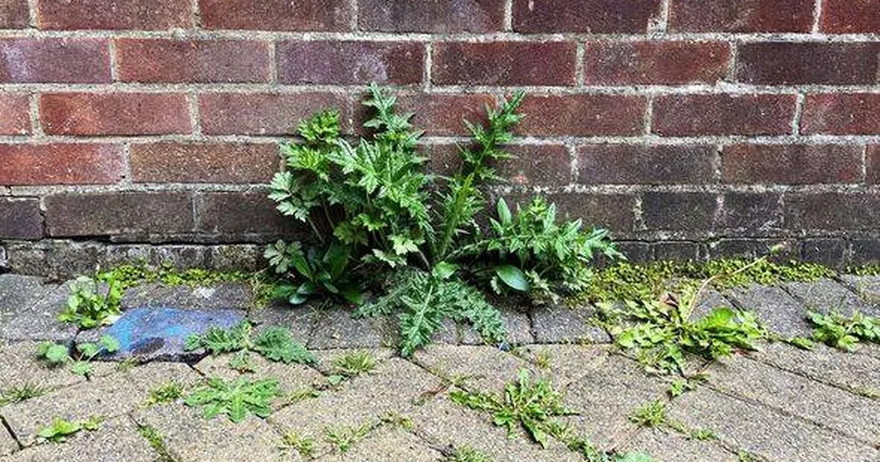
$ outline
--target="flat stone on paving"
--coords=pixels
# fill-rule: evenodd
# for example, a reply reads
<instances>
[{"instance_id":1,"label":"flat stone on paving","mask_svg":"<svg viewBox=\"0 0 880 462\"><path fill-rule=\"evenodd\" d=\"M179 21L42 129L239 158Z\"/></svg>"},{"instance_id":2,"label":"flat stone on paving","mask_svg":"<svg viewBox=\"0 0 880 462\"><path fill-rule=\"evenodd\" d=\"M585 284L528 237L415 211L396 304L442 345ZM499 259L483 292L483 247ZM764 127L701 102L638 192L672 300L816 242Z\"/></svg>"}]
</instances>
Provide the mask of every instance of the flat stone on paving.
<instances>
[{"instance_id":1,"label":"flat stone on paving","mask_svg":"<svg viewBox=\"0 0 880 462\"><path fill-rule=\"evenodd\" d=\"M0 325L1 325L27 310L38 302L54 285L44 286L42 279L38 277L8 274L0 274Z\"/></svg>"},{"instance_id":2,"label":"flat stone on paving","mask_svg":"<svg viewBox=\"0 0 880 462\"><path fill-rule=\"evenodd\" d=\"M584 375L589 371L601 366L608 358L610 347L606 345L582 345L568 344L558 345L547 344L543 345L528 345L521 347L518 351L519 355L534 363L539 368L543 369L547 368L555 374L556 383L561 386L566 386ZM543 361L547 363L542 365Z\"/></svg>"},{"instance_id":3,"label":"flat stone on paving","mask_svg":"<svg viewBox=\"0 0 880 462\"><path fill-rule=\"evenodd\" d=\"M821 279L814 282L788 282L783 284L784 288L804 305L808 311L815 311L823 313L836 312L849 316L855 311L875 316L880 315L880 308L867 303L853 292L834 280L828 279Z\"/></svg>"},{"instance_id":4,"label":"flat stone on paving","mask_svg":"<svg viewBox=\"0 0 880 462\"><path fill-rule=\"evenodd\" d=\"M372 356L377 366L394 355L395 351L388 348L360 348L358 349L341 349L315 350L311 351L318 359L318 363L313 366L323 373L328 375L336 373L335 367L333 362L348 355L366 353Z\"/></svg>"},{"instance_id":5,"label":"flat stone on paving","mask_svg":"<svg viewBox=\"0 0 880 462\"><path fill-rule=\"evenodd\" d=\"M485 453L492 462L550 462L581 461L584 459L559 444L554 444L546 449L531 441L529 436L522 431L518 431L510 438L505 429L494 425L489 415L469 409L451 401L445 395L433 400L418 409L412 416L415 434L431 442L433 446L453 449L467 447Z\"/></svg>"},{"instance_id":6,"label":"flat stone on paving","mask_svg":"<svg viewBox=\"0 0 880 462\"><path fill-rule=\"evenodd\" d=\"M427 446L424 441L412 434L402 429L384 426L371 433L369 437L357 443L347 453L334 455L320 459L321 462L399 462L403 461L410 462L436 462L444 458L441 453Z\"/></svg>"},{"instance_id":7,"label":"flat stone on paving","mask_svg":"<svg viewBox=\"0 0 880 462\"><path fill-rule=\"evenodd\" d=\"M68 367L50 367L46 361L37 358L36 354L39 342L26 341L6 344L0 343L0 391L10 387L21 387L29 384L39 386L46 389L53 389L71 385L85 381L84 377L71 373Z\"/></svg>"},{"instance_id":8,"label":"flat stone on paving","mask_svg":"<svg viewBox=\"0 0 880 462\"><path fill-rule=\"evenodd\" d=\"M277 460L290 460L294 455L282 452L280 435L264 420L249 414L243 422L233 423L224 414L210 420L203 417L201 408L194 408L175 403L167 405L160 405L136 411L132 417L139 425L153 427L161 436L167 449L175 459L181 462L273 462Z\"/></svg>"},{"instance_id":9,"label":"flat stone on paving","mask_svg":"<svg viewBox=\"0 0 880 462\"><path fill-rule=\"evenodd\" d=\"M671 429L662 429L644 428L617 450L620 453L629 452L647 454L656 462L741 462L738 456L726 450L713 441L701 441L693 439L688 439Z\"/></svg>"},{"instance_id":10,"label":"flat stone on paving","mask_svg":"<svg viewBox=\"0 0 880 462\"><path fill-rule=\"evenodd\" d=\"M310 336L316 324L316 321L320 318L320 314L315 308L305 305L297 306L273 304L267 307L254 310L248 313L247 317L255 326L255 330L259 331L271 326L279 326L288 329L291 333L293 339L303 344L307 344Z\"/></svg>"},{"instance_id":11,"label":"flat stone on paving","mask_svg":"<svg viewBox=\"0 0 880 462\"><path fill-rule=\"evenodd\" d=\"M637 429L628 419L635 410L649 402L664 398L668 385L659 379L648 375L638 363L618 355L611 355L600 367L590 370L576 382L570 385L565 392L564 402L569 409L578 412L578 415L565 417L559 420L569 425L576 435L588 437L597 447L607 450L616 447Z\"/></svg>"},{"instance_id":12,"label":"flat stone on paving","mask_svg":"<svg viewBox=\"0 0 880 462\"><path fill-rule=\"evenodd\" d=\"M873 445L880 445L880 402L856 395L835 387L816 382L795 374L781 370L760 362L741 357L735 357L713 365L709 368L710 382L714 388L726 393L739 396L800 417L825 427L833 429Z\"/></svg>"},{"instance_id":13,"label":"flat stone on paving","mask_svg":"<svg viewBox=\"0 0 880 462\"><path fill-rule=\"evenodd\" d=\"M738 306L739 308L753 312L758 318L770 331L787 337L802 336L809 336L812 330L806 319L807 309L799 302L781 288L752 284L745 288L735 288L728 295Z\"/></svg>"},{"instance_id":14,"label":"flat stone on paving","mask_svg":"<svg viewBox=\"0 0 880 462\"><path fill-rule=\"evenodd\" d=\"M247 310L253 308L253 292L249 284L230 282L226 282L204 287L191 287L187 285L175 286L167 286L155 283L139 285L128 289L123 297L122 304L124 309L144 307L167 307L201 309L209 310L215 309Z\"/></svg>"},{"instance_id":15,"label":"flat stone on paving","mask_svg":"<svg viewBox=\"0 0 880 462\"><path fill-rule=\"evenodd\" d=\"M593 325L592 321L597 315L596 309L591 306L571 308L560 305L546 305L535 308L532 312L532 320L536 343L607 343L612 341L604 329Z\"/></svg>"},{"instance_id":16,"label":"flat stone on paving","mask_svg":"<svg viewBox=\"0 0 880 462\"><path fill-rule=\"evenodd\" d=\"M751 352L747 356L774 366L812 379L852 390L875 390L880 396L880 359L868 355L848 353L817 343L811 351L805 350L783 343L778 342L762 345L759 351Z\"/></svg>"},{"instance_id":17,"label":"flat stone on paving","mask_svg":"<svg viewBox=\"0 0 880 462\"><path fill-rule=\"evenodd\" d=\"M388 347L396 345L397 324L389 317L382 317L352 318L352 309L340 308L334 308L320 313L316 328L312 333L308 345L309 349L356 348L365 348Z\"/></svg>"},{"instance_id":18,"label":"flat stone on paving","mask_svg":"<svg viewBox=\"0 0 880 462\"><path fill-rule=\"evenodd\" d=\"M717 308L729 308L733 307L733 303L726 298L719 292L713 289L706 289L701 294L692 314L692 319L699 319L709 314L713 310Z\"/></svg>"},{"instance_id":19,"label":"flat stone on paving","mask_svg":"<svg viewBox=\"0 0 880 462\"><path fill-rule=\"evenodd\" d=\"M0 339L5 339L13 341L28 340L48 340L62 342L72 342L78 330L77 325L59 322L57 318L66 305L70 292L70 282L59 286L54 286L38 301L29 309L6 321L0 328Z\"/></svg>"},{"instance_id":20,"label":"flat stone on paving","mask_svg":"<svg viewBox=\"0 0 880 462\"><path fill-rule=\"evenodd\" d=\"M683 395L673 401L668 411L668 417L682 422L692 428L700 428L712 431L724 445L749 452L768 460L793 462L839 461L856 462L875 462L880 459L880 451L834 431L825 429L793 416L781 414L769 408L722 394L704 386Z\"/></svg>"},{"instance_id":21,"label":"flat stone on paving","mask_svg":"<svg viewBox=\"0 0 880 462\"><path fill-rule=\"evenodd\" d=\"M0 457L10 454L15 451L19 449L18 443L15 440L3 426L0 426Z\"/></svg>"},{"instance_id":22,"label":"flat stone on paving","mask_svg":"<svg viewBox=\"0 0 880 462\"><path fill-rule=\"evenodd\" d=\"M393 358L385 362L368 374L359 376L347 381L340 390L324 393L319 397L294 403L270 417L271 421L283 429L282 433L290 431L295 432L302 437L310 437L315 439L315 454L320 455L330 452L331 448L324 438L327 429L357 428L368 423L375 423L384 415L390 413L405 416L424 400L432 397L434 393L441 389L441 380L407 361Z\"/></svg>"},{"instance_id":23,"label":"flat stone on paving","mask_svg":"<svg viewBox=\"0 0 880 462\"><path fill-rule=\"evenodd\" d=\"M153 450L148 441L139 434L137 428L126 416L102 422L99 428L94 431L82 431L69 438L66 442L60 444L48 443L25 449L2 461L4 462L155 462L159 460L157 453Z\"/></svg>"},{"instance_id":24,"label":"flat stone on paving","mask_svg":"<svg viewBox=\"0 0 880 462\"><path fill-rule=\"evenodd\" d=\"M540 374L540 369L520 358L494 347L486 346L469 346L431 345L422 350L416 351L413 357L414 361L426 369L444 378L465 379L459 386L470 391L502 392L506 384L516 380L520 370L525 369L530 371L534 377Z\"/></svg>"},{"instance_id":25,"label":"flat stone on paving","mask_svg":"<svg viewBox=\"0 0 880 462\"><path fill-rule=\"evenodd\" d=\"M225 380L233 380L243 377L249 380L258 380L274 378L279 381L279 388L282 392L287 393L310 388L313 384L320 383L324 377L313 368L300 364L287 364L269 361L260 355L252 352L249 356L251 365L255 368L255 372L242 374L234 370L229 365L229 361L236 355L232 354L208 356L194 366L198 371L208 377L219 377ZM279 405L284 401L280 400Z\"/></svg>"},{"instance_id":26,"label":"flat stone on paving","mask_svg":"<svg viewBox=\"0 0 880 462\"><path fill-rule=\"evenodd\" d=\"M36 434L40 427L50 424L57 417L72 420L84 420L93 416L108 419L130 412L143 402L147 394L138 388L120 374L115 374L71 387L25 401L0 408L1 415L20 443L28 447L36 441Z\"/></svg>"}]
</instances>

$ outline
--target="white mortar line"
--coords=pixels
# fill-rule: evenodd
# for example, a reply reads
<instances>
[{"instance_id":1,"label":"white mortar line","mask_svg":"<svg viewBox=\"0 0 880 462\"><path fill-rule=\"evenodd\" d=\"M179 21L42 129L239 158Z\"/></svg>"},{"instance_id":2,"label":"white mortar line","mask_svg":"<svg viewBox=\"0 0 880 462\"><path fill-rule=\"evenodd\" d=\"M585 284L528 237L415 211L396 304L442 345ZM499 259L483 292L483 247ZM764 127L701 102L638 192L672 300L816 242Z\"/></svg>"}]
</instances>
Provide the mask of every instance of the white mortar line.
<instances>
[{"instance_id":1,"label":"white mortar line","mask_svg":"<svg viewBox=\"0 0 880 462\"><path fill-rule=\"evenodd\" d=\"M513 31L513 0L505 0L504 4L503 21L503 27L502 25L504 31Z\"/></svg>"},{"instance_id":2,"label":"white mortar line","mask_svg":"<svg viewBox=\"0 0 880 462\"><path fill-rule=\"evenodd\" d=\"M821 19L823 11L823 6L824 0L815 0L815 4L813 12L812 35L817 36L821 34L820 30L821 26ZM848 0L851 1L856 1L854 0Z\"/></svg>"},{"instance_id":3,"label":"white mortar line","mask_svg":"<svg viewBox=\"0 0 880 462\"><path fill-rule=\"evenodd\" d=\"M584 61L586 44L580 41L578 41L576 45L575 80L575 87L583 88L585 84L585 67Z\"/></svg>"},{"instance_id":4,"label":"white mortar line","mask_svg":"<svg viewBox=\"0 0 880 462\"><path fill-rule=\"evenodd\" d=\"M431 91L433 84L432 80L433 68L433 43L429 42L425 44L425 53L423 75L423 87L425 91Z\"/></svg>"},{"instance_id":5,"label":"white mortar line","mask_svg":"<svg viewBox=\"0 0 880 462\"><path fill-rule=\"evenodd\" d=\"M39 95L34 93L28 94L29 110L29 116L31 124L31 131L32 135L30 137L22 138L26 141L42 140L45 136L40 119Z\"/></svg>"},{"instance_id":6,"label":"white mortar line","mask_svg":"<svg viewBox=\"0 0 880 462\"><path fill-rule=\"evenodd\" d=\"M792 125L792 135L796 136L800 134L800 128L803 111L804 111L805 101L806 98L804 92L798 92L796 100L795 111L793 117L791 127Z\"/></svg>"}]
</instances>

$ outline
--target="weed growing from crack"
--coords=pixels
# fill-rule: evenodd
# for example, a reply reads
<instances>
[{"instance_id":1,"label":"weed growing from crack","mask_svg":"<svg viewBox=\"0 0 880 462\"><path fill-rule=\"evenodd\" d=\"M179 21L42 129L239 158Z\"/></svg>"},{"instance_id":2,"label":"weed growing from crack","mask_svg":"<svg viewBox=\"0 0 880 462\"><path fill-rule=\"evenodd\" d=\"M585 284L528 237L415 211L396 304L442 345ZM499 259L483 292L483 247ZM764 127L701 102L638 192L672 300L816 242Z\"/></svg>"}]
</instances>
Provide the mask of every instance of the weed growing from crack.
<instances>
[{"instance_id":1,"label":"weed growing from crack","mask_svg":"<svg viewBox=\"0 0 880 462\"><path fill-rule=\"evenodd\" d=\"M181 462L173 456L167 447L162 436L157 429L148 425L138 425L138 431L141 436L145 438L150 445L156 452L159 456L159 462Z\"/></svg>"},{"instance_id":2,"label":"weed growing from crack","mask_svg":"<svg viewBox=\"0 0 880 462\"><path fill-rule=\"evenodd\" d=\"M629 417L630 421L640 427L657 428L665 424L667 420L666 409L666 404L663 400L659 399L644 404L635 410Z\"/></svg>"},{"instance_id":3,"label":"weed growing from crack","mask_svg":"<svg viewBox=\"0 0 880 462\"><path fill-rule=\"evenodd\" d=\"M112 353L117 352L120 346L118 340L105 334L97 343L88 342L76 344L74 356L70 356L70 351L67 345L55 343L50 341L44 341L37 345L37 357L42 359L48 362L50 367L55 367L69 364L71 373L83 376L87 376L91 374L92 370L91 363L94 358L103 353Z\"/></svg>"},{"instance_id":4,"label":"weed growing from crack","mask_svg":"<svg viewBox=\"0 0 880 462\"><path fill-rule=\"evenodd\" d=\"M184 385L176 381L170 381L150 390L146 405L151 406L161 404L174 402L182 397L184 392Z\"/></svg>"},{"instance_id":5,"label":"weed growing from crack","mask_svg":"<svg viewBox=\"0 0 880 462\"><path fill-rule=\"evenodd\" d=\"M880 343L880 318L865 315L857 311L853 311L852 315L846 316L836 312L825 314L814 312L809 313L809 319L815 327L812 334L814 340L844 351L854 351L860 341L876 343Z\"/></svg>"},{"instance_id":6,"label":"weed growing from crack","mask_svg":"<svg viewBox=\"0 0 880 462\"><path fill-rule=\"evenodd\" d=\"M302 456L306 458L311 458L314 453L314 448L315 440L311 437L299 435L297 432L291 431L284 434L282 438L282 448L287 449L292 449L298 452Z\"/></svg>"},{"instance_id":7,"label":"weed growing from crack","mask_svg":"<svg viewBox=\"0 0 880 462\"><path fill-rule=\"evenodd\" d=\"M325 440L332 445L340 453L346 453L357 443L367 437L372 430L378 425L373 422L368 422L356 427L348 427L348 426L333 428L325 428Z\"/></svg>"},{"instance_id":8,"label":"weed growing from crack","mask_svg":"<svg viewBox=\"0 0 880 462\"><path fill-rule=\"evenodd\" d=\"M376 367L376 360L370 352L365 350L361 350L348 353L333 360L332 365L332 369L334 374L346 377L353 377L370 372Z\"/></svg>"},{"instance_id":9,"label":"weed growing from crack","mask_svg":"<svg viewBox=\"0 0 880 462\"><path fill-rule=\"evenodd\" d=\"M97 430L104 419L102 417L92 416L85 420L69 421L59 417L56 417L51 424L39 428L37 432L37 436L51 442L58 443L64 442L70 436L82 431L93 431Z\"/></svg>"},{"instance_id":10,"label":"weed growing from crack","mask_svg":"<svg viewBox=\"0 0 880 462\"><path fill-rule=\"evenodd\" d=\"M445 458L443 462L492 462L490 457L486 454L470 447L470 446L465 445L457 447Z\"/></svg>"},{"instance_id":11,"label":"weed growing from crack","mask_svg":"<svg viewBox=\"0 0 880 462\"><path fill-rule=\"evenodd\" d=\"M185 404L192 407L204 407L203 414L206 418L211 419L225 413L231 421L237 423L243 421L249 412L261 418L267 418L271 413L270 404L274 398L280 395L278 388L278 380L274 378L254 381L239 377L236 381L227 381L217 378L210 378L205 385L191 392L185 399Z\"/></svg>"},{"instance_id":12,"label":"weed growing from crack","mask_svg":"<svg viewBox=\"0 0 880 462\"><path fill-rule=\"evenodd\" d=\"M26 382L21 385L9 387L1 391L0 392L0 406L17 403L30 399L44 395L50 390L50 389L30 382Z\"/></svg>"},{"instance_id":13,"label":"weed growing from crack","mask_svg":"<svg viewBox=\"0 0 880 462\"><path fill-rule=\"evenodd\" d=\"M228 330L217 326L211 327L203 334L194 334L187 338L185 346L185 351L192 351L202 349L211 354L254 351L262 355L267 359L274 362L310 364L314 364L317 360L303 345L293 340L292 335L288 329L276 326L270 327L256 335L252 333L253 329L249 321L243 321ZM237 362L241 367L247 366L242 362Z\"/></svg>"}]
</instances>

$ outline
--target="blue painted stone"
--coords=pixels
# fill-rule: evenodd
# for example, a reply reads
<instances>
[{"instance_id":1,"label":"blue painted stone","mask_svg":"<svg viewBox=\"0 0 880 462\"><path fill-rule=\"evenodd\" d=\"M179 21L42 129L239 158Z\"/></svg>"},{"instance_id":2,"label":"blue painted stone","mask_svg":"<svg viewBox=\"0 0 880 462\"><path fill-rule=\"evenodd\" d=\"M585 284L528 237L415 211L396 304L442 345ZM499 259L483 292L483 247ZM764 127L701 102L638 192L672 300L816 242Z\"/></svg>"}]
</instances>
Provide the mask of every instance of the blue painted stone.
<instances>
[{"instance_id":1,"label":"blue painted stone","mask_svg":"<svg viewBox=\"0 0 880 462\"><path fill-rule=\"evenodd\" d=\"M102 333L118 339L121 348L113 357L118 358L135 357L152 359L159 358L178 358L186 354L184 347L186 339L193 333L203 334L210 326L230 328L242 320L243 316L241 312L233 310L187 310L163 307L158 308L137 308L128 310L111 326Z\"/></svg>"}]
</instances>

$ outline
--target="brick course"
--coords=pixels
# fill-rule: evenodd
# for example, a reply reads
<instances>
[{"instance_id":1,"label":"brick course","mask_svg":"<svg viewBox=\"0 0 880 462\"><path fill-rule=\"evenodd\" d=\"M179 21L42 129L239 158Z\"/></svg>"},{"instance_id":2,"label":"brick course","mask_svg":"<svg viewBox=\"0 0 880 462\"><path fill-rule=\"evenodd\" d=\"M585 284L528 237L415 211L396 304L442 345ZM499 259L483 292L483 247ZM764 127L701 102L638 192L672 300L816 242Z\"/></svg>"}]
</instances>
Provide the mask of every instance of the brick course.
<instances>
[{"instance_id":1,"label":"brick course","mask_svg":"<svg viewBox=\"0 0 880 462\"><path fill-rule=\"evenodd\" d=\"M434 173L449 173L457 164L455 143L469 144L462 119L485 123L484 106L524 89L523 120L510 151L518 157L494 166L510 183L490 194L526 198L539 191L557 202L561 212L611 230L642 258L711 256L755 252L781 239L796 240L794 256L844 263L877 258L880 161L880 0L444 0L440 1L402 0L0 0L0 255L9 240L93 239L116 243L259 243L304 232L298 224L278 216L265 196L266 185L279 164L278 144L296 141L298 120L320 109L338 109L344 135L368 134L361 126L372 110L360 104L371 81L393 87L400 112L415 113L412 122L427 135L420 143Z\"/></svg>"}]
</instances>

